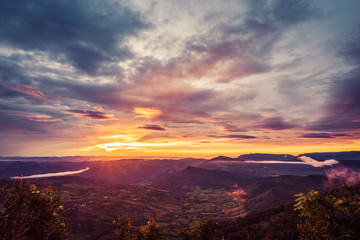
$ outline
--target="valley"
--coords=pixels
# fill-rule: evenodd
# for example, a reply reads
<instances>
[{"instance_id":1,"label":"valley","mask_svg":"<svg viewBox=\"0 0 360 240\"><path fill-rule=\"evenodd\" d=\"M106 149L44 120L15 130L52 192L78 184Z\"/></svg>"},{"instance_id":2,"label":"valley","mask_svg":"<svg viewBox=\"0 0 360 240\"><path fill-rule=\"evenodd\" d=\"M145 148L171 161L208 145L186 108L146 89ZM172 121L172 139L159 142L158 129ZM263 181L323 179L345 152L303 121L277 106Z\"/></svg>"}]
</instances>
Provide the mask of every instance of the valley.
<instances>
[{"instance_id":1,"label":"valley","mask_svg":"<svg viewBox=\"0 0 360 240\"><path fill-rule=\"evenodd\" d=\"M88 167L88 170L75 175L59 177L38 178L25 180L41 186L51 186L62 196L67 216L73 224L67 236L70 239L114 239L112 221L119 216L130 217L136 229L146 224L148 220L155 219L163 231L163 235L171 239L179 238L178 230L187 226L195 226L204 216L217 221L227 221L234 220L283 204L287 204L295 200L294 194L316 190L324 192L340 186L347 176L338 175L336 179L329 180L327 174L330 170L335 171L346 168L352 170L353 177L358 177L358 168L360 161L360 151L358 157L338 159L339 164L333 166L319 167L303 164L288 164L283 156L256 155L248 156L249 160L261 161L269 158L275 161L284 161L280 163L250 163L245 161L221 157L209 160L203 159L130 159L106 161L68 161L64 162L38 161L29 162L25 161L18 162L4 161L0 162L0 166L3 184L12 182L8 178L13 176L39 174L62 171L71 171Z\"/></svg>"}]
</instances>

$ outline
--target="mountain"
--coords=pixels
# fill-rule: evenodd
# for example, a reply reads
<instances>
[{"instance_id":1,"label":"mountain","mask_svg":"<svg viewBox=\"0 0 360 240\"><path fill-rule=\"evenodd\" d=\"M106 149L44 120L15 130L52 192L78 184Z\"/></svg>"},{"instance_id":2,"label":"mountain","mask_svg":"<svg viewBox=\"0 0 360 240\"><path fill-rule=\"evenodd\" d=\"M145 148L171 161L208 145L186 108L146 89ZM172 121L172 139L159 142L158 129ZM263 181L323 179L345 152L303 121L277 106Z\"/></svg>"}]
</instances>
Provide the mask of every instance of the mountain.
<instances>
[{"instance_id":1,"label":"mountain","mask_svg":"<svg viewBox=\"0 0 360 240\"><path fill-rule=\"evenodd\" d=\"M249 175L241 175L237 173L226 171L205 169L194 167L188 167L180 171L169 171L154 178L151 182L151 186L168 189L179 189L188 190L198 186L202 189L219 188L224 188L236 199L243 202L247 213L251 213L267 209L274 206L287 203L295 199L294 195L301 192L307 192L311 190L315 190L322 191L330 188L326 176L320 175L297 176L291 175L284 175L273 177L254 178ZM337 186L334 182L331 187Z\"/></svg>"},{"instance_id":2,"label":"mountain","mask_svg":"<svg viewBox=\"0 0 360 240\"><path fill-rule=\"evenodd\" d=\"M192 187L199 186L204 189L211 188L217 188L234 185L236 183L242 185L252 183L254 178L250 175L240 174L232 172L226 171L205 169L196 167L189 166L184 169L180 171L168 171L159 175L151 180L151 185L168 189L188 189Z\"/></svg>"},{"instance_id":3,"label":"mountain","mask_svg":"<svg viewBox=\"0 0 360 240\"><path fill-rule=\"evenodd\" d=\"M267 161L297 161L297 157L287 154L274 154L256 153L252 153L248 154L243 154L237 157L238 158L233 158L221 155L217 157L215 157L209 160L210 161Z\"/></svg>"},{"instance_id":4,"label":"mountain","mask_svg":"<svg viewBox=\"0 0 360 240\"><path fill-rule=\"evenodd\" d=\"M245 202L245 207L248 213L252 213L268 209L268 208L288 203L296 198L294 195L298 193L305 193L311 190L323 191L331 189L337 187L342 184L339 182L335 182L330 185L328 184L326 176L316 175L300 176L286 175L281 176L264 178L260 179L253 183L243 187L242 190L247 194L244 196Z\"/></svg>"},{"instance_id":5,"label":"mountain","mask_svg":"<svg viewBox=\"0 0 360 240\"><path fill-rule=\"evenodd\" d=\"M343 160L360 160L360 151L349 151L347 152L322 152L306 153L295 156L288 154L275 154L257 153L243 154L235 158L228 157L224 156L219 156L211 159L208 161L267 161L297 161L297 158L301 156L307 156L319 161L322 161L330 159Z\"/></svg>"},{"instance_id":6,"label":"mountain","mask_svg":"<svg viewBox=\"0 0 360 240\"><path fill-rule=\"evenodd\" d=\"M217 156L219 157L215 157L209 160L210 161L235 161L238 159L224 156Z\"/></svg>"},{"instance_id":7,"label":"mountain","mask_svg":"<svg viewBox=\"0 0 360 240\"><path fill-rule=\"evenodd\" d=\"M286 154L271 154L255 153L252 153L248 154L244 154L237 157L238 160L247 161L247 160L254 161L263 161L267 160L274 161L295 161L298 159L295 156Z\"/></svg>"},{"instance_id":8,"label":"mountain","mask_svg":"<svg viewBox=\"0 0 360 240\"><path fill-rule=\"evenodd\" d=\"M312 153L307 153L299 155L300 156L307 156L317 160L320 161L331 159L342 160L360 160L360 151L349 151L347 152L330 152L316 153L318 152Z\"/></svg>"}]
</instances>

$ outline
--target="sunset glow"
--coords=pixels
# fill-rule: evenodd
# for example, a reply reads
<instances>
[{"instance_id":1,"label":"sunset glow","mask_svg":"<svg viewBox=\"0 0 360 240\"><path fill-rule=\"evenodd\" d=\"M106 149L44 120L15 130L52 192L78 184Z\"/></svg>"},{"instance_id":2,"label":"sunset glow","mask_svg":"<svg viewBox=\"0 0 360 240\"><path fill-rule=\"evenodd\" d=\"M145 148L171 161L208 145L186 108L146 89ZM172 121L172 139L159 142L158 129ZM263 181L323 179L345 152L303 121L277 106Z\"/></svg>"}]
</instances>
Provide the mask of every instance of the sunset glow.
<instances>
[{"instance_id":1,"label":"sunset glow","mask_svg":"<svg viewBox=\"0 0 360 240\"><path fill-rule=\"evenodd\" d=\"M237 156L243 153L259 152L293 154L315 152L360 150L360 18L358 12L360 1L339 2L334 0L298 1L242 1L157 1L151 2L135 0L123 1L58 1L52 2L31 0L0 4L4 12L0 17L0 156L56 156L75 155L136 157L141 156L188 157L213 157L218 155Z\"/></svg>"}]
</instances>

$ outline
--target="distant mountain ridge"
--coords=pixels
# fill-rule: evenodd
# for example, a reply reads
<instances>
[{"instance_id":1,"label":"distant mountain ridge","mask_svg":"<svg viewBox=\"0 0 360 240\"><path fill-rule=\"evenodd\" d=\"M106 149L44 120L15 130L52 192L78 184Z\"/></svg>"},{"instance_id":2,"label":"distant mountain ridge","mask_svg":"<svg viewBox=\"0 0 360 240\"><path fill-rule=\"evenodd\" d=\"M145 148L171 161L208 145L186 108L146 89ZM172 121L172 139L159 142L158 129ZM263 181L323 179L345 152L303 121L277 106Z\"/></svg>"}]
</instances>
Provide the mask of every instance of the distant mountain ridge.
<instances>
[{"instance_id":1,"label":"distant mountain ridge","mask_svg":"<svg viewBox=\"0 0 360 240\"><path fill-rule=\"evenodd\" d=\"M237 157L238 160L247 160L260 161L264 160L283 161L295 161L298 159L295 156L287 154L271 154L255 153L252 153L248 154L244 154Z\"/></svg>"},{"instance_id":2,"label":"distant mountain ridge","mask_svg":"<svg viewBox=\"0 0 360 240\"><path fill-rule=\"evenodd\" d=\"M327 159L346 160L360 160L360 151L350 151L346 152L324 152L320 153L316 152L312 153L307 153L299 155L300 156L304 155L310 157L319 161L327 160Z\"/></svg>"},{"instance_id":3,"label":"distant mountain ridge","mask_svg":"<svg viewBox=\"0 0 360 240\"><path fill-rule=\"evenodd\" d=\"M342 152L319 152L299 154L298 156L294 156L289 154L275 154L257 153L243 154L235 158L225 156L221 156L215 157L208 161L267 161L265 160L274 161L298 161L297 158L301 156L307 156L319 161L322 161L330 159L343 160L360 160L360 151L346 151Z\"/></svg>"}]
</instances>

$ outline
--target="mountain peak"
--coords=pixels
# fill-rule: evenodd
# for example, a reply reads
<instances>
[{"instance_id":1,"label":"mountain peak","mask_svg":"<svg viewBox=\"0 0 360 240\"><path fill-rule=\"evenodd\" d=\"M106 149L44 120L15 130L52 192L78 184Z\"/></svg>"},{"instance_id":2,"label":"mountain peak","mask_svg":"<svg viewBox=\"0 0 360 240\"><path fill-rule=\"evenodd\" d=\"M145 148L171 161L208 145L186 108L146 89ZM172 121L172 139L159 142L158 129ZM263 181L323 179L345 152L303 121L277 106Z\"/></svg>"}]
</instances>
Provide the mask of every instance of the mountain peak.
<instances>
[{"instance_id":1,"label":"mountain peak","mask_svg":"<svg viewBox=\"0 0 360 240\"><path fill-rule=\"evenodd\" d=\"M225 156L220 155L220 156L212 158L212 159L209 160L211 161L230 161L237 160L237 159Z\"/></svg>"}]
</instances>

